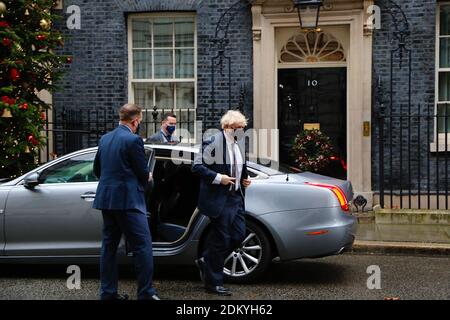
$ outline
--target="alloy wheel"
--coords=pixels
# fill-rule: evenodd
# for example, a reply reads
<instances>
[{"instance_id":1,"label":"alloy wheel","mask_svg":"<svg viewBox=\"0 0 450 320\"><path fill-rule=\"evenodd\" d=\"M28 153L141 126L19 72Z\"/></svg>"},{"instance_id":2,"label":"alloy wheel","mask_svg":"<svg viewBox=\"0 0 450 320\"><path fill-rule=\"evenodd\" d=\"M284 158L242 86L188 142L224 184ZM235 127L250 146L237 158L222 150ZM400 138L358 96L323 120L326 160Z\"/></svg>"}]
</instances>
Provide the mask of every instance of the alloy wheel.
<instances>
[{"instance_id":1,"label":"alloy wheel","mask_svg":"<svg viewBox=\"0 0 450 320\"><path fill-rule=\"evenodd\" d=\"M243 277L248 275L254 271L258 266L261 262L263 252L261 240L256 233L250 232L242 243L241 247L232 252L225 260L224 268L224 272L227 276L234 277Z\"/></svg>"}]
</instances>

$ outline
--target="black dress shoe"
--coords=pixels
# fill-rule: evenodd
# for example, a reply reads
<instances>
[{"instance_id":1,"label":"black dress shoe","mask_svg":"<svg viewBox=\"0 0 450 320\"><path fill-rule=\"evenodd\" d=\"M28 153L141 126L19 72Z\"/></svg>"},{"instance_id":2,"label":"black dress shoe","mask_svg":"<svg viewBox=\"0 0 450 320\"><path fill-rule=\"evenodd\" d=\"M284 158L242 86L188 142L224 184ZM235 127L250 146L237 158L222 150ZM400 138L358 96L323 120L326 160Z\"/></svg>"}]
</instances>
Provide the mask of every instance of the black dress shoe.
<instances>
[{"instance_id":1,"label":"black dress shoe","mask_svg":"<svg viewBox=\"0 0 450 320\"><path fill-rule=\"evenodd\" d=\"M102 298L102 300L129 300L129 296L126 294L115 294L117 295L113 296Z\"/></svg>"},{"instance_id":2,"label":"black dress shoe","mask_svg":"<svg viewBox=\"0 0 450 320\"><path fill-rule=\"evenodd\" d=\"M196 260L195 259L195 264L196 264L199 270L200 277L201 281L205 284L205 265L206 263L203 257L200 258Z\"/></svg>"},{"instance_id":3,"label":"black dress shoe","mask_svg":"<svg viewBox=\"0 0 450 320\"><path fill-rule=\"evenodd\" d=\"M222 296L231 296L232 294L230 290L229 289L222 286L205 286L206 292L216 294Z\"/></svg>"}]
</instances>

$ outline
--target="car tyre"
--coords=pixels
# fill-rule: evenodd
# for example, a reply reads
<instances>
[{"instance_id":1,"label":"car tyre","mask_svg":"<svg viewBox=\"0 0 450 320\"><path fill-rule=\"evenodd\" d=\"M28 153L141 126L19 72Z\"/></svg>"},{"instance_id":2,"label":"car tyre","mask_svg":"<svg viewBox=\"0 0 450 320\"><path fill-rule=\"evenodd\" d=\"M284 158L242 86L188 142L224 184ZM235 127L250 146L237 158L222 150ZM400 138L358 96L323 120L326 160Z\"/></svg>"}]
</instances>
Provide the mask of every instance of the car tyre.
<instances>
[{"instance_id":1,"label":"car tyre","mask_svg":"<svg viewBox=\"0 0 450 320\"><path fill-rule=\"evenodd\" d=\"M246 236L241 247L237 249L227 257L224 266L224 279L226 282L237 283L246 283L254 281L264 273L269 267L272 257L272 252L271 243L265 231L256 223L250 220L246 220Z\"/></svg>"}]
</instances>

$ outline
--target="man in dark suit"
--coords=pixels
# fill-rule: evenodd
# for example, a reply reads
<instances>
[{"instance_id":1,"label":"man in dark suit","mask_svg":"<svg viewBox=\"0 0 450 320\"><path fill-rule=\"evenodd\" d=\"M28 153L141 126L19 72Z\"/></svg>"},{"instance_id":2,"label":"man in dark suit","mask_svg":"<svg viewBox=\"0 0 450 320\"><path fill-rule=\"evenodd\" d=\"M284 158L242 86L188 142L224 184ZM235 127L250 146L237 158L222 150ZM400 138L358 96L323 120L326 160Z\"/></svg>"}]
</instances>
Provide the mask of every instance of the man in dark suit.
<instances>
[{"instance_id":1,"label":"man in dark suit","mask_svg":"<svg viewBox=\"0 0 450 320\"><path fill-rule=\"evenodd\" d=\"M113 131L103 136L100 141L98 151L94 163L94 173L99 178L99 182L93 207L102 211L104 224L100 266L101 280L100 299L105 300L126 300L129 296L118 294L118 274L116 256L118 245L124 233L133 253L138 282L138 299L160 300L157 295L152 285L153 269L152 241L147 218L147 212L144 191L151 178L146 160L143 142L142 138L135 134L138 130L142 117L142 109L132 104L126 104L120 110L120 125Z\"/></svg>"},{"instance_id":2,"label":"man in dark suit","mask_svg":"<svg viewBox=\"0 0 450 320\"><path fill-rule=\"evenodd\" d=\"M145 143L168 144L174 144L180 142L174 134L176 129L177 119L175 114L171 113L166 113L163 118L160 131L156 133L147 139Z\"/></svg>"},{"instance_id":3,"label":"man in dark suit","mask_svg":"<svg viewBox=\"0 0 450 320\"><path fill-rule=\"evenodd\" d=\"M210 221L210 231L202 257L195 261L200 270L200 275L204 283L206 291L220 295L231 295L231 291L223 286L223 268L226 257L235 249L241 246L245 236L245 210L244 205L245 189L250 185L245 160L245 140L237 138L243 136L243 130L247 124L246 118L238 111L229 111L221 118L222 131L214 135L202 144L202 150L196 157L192 168L193 172L201 177L198 207L201 213L209 217Z\"/></svg>"}]
</instances>

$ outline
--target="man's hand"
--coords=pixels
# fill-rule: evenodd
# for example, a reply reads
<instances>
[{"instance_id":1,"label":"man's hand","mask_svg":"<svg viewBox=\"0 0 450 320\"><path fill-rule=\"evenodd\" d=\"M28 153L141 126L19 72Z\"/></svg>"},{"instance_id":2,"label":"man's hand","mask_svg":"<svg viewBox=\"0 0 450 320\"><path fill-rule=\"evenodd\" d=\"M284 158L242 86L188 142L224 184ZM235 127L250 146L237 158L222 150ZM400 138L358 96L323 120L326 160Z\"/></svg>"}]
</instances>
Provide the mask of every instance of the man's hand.
<instances>
[{"instance_id":1,"label":"man's hand","mask_svg":"<svg viewBox=\"0 0 450 320\"><path fill-rule=\"evenodd\" d=\"M243 183L244 188L248 188L251 184L251 180L249 179L245 179L244 178Z\"/></svg>"},{"instance_id":2,"label":"man's hand","mask_svg":"<svg viewBox=\"0 0 450 320\"><path fill-rule=\"evenodd\" d=\"M150 171L149 173L148 182L151 182L153 179L152 173Z\"/></svg>"},{"instance_id":3,"label":"man's hand","mask_svg":"<svg viewBox=\"0 0 450 320\"><path fill-rule=\"evenodd\" d=\"M226 186L229 185L235 185L235 182L236 178L230 177L227 175L222 175L221 184Z\"/></svg>"}]
</instances>

